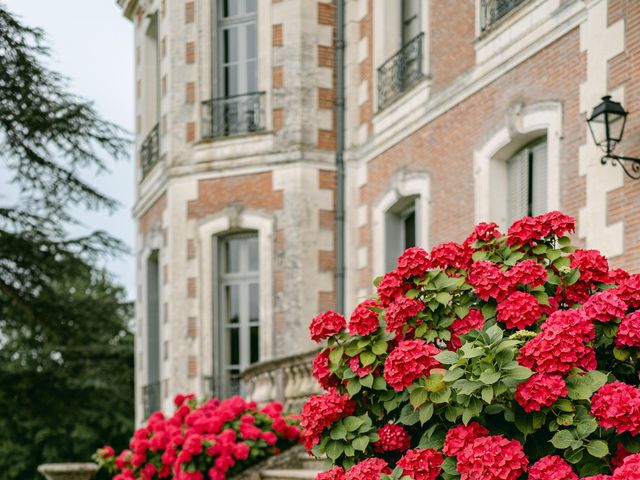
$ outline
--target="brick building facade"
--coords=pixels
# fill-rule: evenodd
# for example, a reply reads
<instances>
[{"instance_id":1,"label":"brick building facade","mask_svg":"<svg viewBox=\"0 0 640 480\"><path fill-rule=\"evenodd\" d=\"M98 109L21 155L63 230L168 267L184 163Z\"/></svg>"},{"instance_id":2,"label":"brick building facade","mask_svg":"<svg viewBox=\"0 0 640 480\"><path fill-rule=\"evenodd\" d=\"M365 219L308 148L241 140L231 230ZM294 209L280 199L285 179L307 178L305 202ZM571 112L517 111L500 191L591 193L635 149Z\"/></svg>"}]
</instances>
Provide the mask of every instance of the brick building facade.
<instances>
[{"instance_id":1,"label":"brick building facade","mask_svg":"<svg viewBox=\"0 0 640 480\"><path fill-rule=\"evenodd\" d=\"M237 373L252 363L303 352L313 347L307 339L307 323L318 311L335 307L336 231L336 0L117 0L135 27L137 128L136 201L138 272L136 366L137 418L142 419L144 407L169 407L171 396L180 391L226 394L235 392ZM559 209L579 219L575 240L581 245L602 250L615 266L640 271L640 183L627 178L620 167L600 164L601 153L589 135L585 117L606 93L632 111L618 153L640 157L640 153L640 86L640 2L624 0L345 0L345 205L346 310L371 293L371 278L387 270L405 246L417 243L427 248L446 241L461 241L477 221L495 221L504 226L517 216Z\"/></svg>"}]
</instances>

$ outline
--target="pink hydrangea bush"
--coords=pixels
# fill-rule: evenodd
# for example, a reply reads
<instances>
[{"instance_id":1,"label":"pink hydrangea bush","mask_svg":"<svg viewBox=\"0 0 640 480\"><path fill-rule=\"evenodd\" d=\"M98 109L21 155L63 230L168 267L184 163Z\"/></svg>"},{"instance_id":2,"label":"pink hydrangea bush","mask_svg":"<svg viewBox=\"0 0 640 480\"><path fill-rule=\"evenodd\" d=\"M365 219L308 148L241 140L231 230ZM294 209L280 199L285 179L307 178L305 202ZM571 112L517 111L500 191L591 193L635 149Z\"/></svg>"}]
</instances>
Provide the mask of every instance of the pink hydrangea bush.
<instances>
[{"instance_id":1,"label":"pink hydrangea bush","mask_svg":"<svg viewBox=\"0 0 640 480\"><path fill-rule=\"evenodd\" d=\"M375 280L377 296L361 302L348 320L334 311L318 315L310 325L311 338L328 343L314 363L314 375L327 392L310 398L301 415L305 447L315 454L328 456L327 470L317 479L509 480L640 479L640 396L638 366L640 355L640 275L610 268L607 259L597 251L576 249L567 235L575 231L575 219L558 212L517 220L504 235L495 224L480 223L463 243L443 243L429 252L414 246L399 257L396 269Z\"/></svg>"},{"instance_id":2,"label":"pink hydrangea bush","mask_svg":"<svg viewBox=\"0 0 640 480\"><path fill-rule=\"evenodd\" d=\"M252 402L248 402L238 396L223 400L214 398L200 404L196 402L193 395L179 395L175 398L176 412L170 417L166 417L160 412L153 413L145 425L134 432L129 448L117 454L108 445L99 450L95 456L96 461L113 475L113 480L151 480L160 479L189 480L223 480L239 473L247 468L296 444L300 437L300 431L295 418L283 416L281 403L273 402L260 409Z\"/></svg>"}]
</instances>

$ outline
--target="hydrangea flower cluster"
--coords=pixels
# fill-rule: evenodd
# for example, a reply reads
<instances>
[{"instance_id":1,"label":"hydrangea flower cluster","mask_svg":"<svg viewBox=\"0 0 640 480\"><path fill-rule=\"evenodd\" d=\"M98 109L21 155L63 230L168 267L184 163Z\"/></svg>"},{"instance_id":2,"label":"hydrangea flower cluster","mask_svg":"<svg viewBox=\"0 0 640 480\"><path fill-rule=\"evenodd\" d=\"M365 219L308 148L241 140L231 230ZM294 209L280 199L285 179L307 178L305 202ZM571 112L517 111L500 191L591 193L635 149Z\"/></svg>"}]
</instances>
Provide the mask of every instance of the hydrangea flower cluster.
<instances>
[{"instance_id":1,"label":"hydrangea flower cluster","mask_svg":"<svg viewBox=\"0 0 640 480\"><path fill-rule=\"evenodd\" d=\"M262 460L296 444L300 436L300 430L294 419L282 416L282 404L273 402L260 409L252 402L247 402L238 396L223 400L213 398L201 404L196 403L193 395L179 395L175 398L176 410L173 416L167 418L160 412L153 413L145 425L134 432L129 448L117 454L108 446L99 449L95 457L99 464L107 469L113 476L113 480L151 480L167 478L178 480L222 480L241 471Z\"/></svg>"},{"instance_id":2,"label":"hydrangea flower cluster","mask_svg":"<svg viewBox=\"0 0 640 480\"><path fill-rule=\"evenodd\" d=\"M314 375L329 393L311 398L301 416L306 446L316 455L326 455L335 467L317 477L322 480L369 479L556 480L640 478L640 311L640 275L610 269L607 259L597 251L574 248L568 235L575 231L575 219L558 212L517 220L503 235L496 224L480 223L462 243L442 243L429 251L412 246L399 257L397 267L374 282L377 295L360 303L351 316L348 330L338 314L330 311L315 318L309 330L313 339L327 343L314 362Z\"/></svg>"}]
</instances>

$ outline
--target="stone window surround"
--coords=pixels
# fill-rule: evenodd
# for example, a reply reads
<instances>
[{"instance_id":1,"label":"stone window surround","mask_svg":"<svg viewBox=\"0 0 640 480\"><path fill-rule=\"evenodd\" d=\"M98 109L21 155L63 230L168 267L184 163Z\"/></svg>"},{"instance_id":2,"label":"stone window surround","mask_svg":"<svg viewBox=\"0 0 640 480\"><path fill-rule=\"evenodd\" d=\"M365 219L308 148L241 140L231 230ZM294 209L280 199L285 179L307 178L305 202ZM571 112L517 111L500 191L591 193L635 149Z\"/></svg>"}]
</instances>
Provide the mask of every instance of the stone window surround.
<instances>
[{"instance_id":1,"label":"stone window surround","mask_svg":"<svg viewBox=\"0 0 640 480\"><path fill-rule=\"evenodd\" d=\"M215 330L214 326L217 319L214 313L218 294L217 267L217 237L235 230L252 230L257 232L259 241L260 297L259 307L260 315L260 359L265 360L272 359L274 350L273 331L273 263L274 221L273 217L256 212L231 207L220 213L210 217L198 226L199 251L201 255L199 262L199 291L200 306L199 325L201 348L201 377L202 387L200 391L207 391L204 378L215 376L214 358Z\"/></svg>"},{"instance_id":2,"label":"stone window surround","mask_svg":"<svg viewBox=\"0 0 640 480\"><path fill-rule=\"evenodd\" d=\"M547 141L547 211L560 209L560 154L562 135L562 105L558 102L543 102L528 106L516 105L509 110L503 124L489 139L474 152L474 194L475 222L497 221L493 218L492 204L497 200L490 194L495 192L492 183L491 167L493 162L502 162L536 138L546 135Z\"/></svg>"},{"instance_id":3,"label":"stone window surround","mask_svg":"<svg viewBox=\"0 0 640 480\"><path fill-rule=\"evenodd\" d=\"M385 254L386 250L385 239L385 216L389 209L406 197L418 197L417 204L420 208L416 210L416 244L427 250L430 246L430 175L425 172L401 171L394 176L388 189L380 195L378 199L372 207L373 264L372 265L374 277L385 273Z\"/></svg>"}]
</instances>

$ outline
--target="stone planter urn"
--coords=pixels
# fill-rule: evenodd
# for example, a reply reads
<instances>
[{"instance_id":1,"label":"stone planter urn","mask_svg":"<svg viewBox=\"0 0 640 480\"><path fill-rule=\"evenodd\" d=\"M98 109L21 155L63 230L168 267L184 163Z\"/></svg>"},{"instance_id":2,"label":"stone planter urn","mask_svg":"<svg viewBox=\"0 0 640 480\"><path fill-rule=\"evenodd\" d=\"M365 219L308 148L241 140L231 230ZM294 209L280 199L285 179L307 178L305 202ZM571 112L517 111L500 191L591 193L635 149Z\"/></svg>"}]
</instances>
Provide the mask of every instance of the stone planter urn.
<instances>
[{"instance_id":1,"label":"stone planter urn","mask_svg":"<svg viewBox=\"0 0 640 480\"><path fill-rule=\"evenodd\" d=\"M38 467L38 471L48 480L91 480L98 470L98 465L91 463L53 463L51 464L43 464Z\"/></svg>"}]
</instances>

